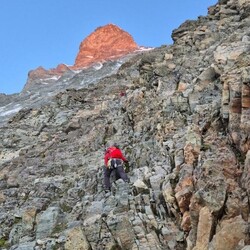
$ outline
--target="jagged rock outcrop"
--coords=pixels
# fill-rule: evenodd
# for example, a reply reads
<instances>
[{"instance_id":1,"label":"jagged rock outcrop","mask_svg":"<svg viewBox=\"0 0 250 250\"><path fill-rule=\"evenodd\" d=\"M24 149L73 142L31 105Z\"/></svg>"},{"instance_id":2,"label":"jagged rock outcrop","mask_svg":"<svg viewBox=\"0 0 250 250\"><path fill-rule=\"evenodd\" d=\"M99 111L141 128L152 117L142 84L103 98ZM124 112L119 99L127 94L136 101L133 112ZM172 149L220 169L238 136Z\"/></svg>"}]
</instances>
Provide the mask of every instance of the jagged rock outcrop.
<instances>
[{"instance_id":1,"label":"jagged rock outcrop","mask_svg":"<svg viewBox=\"0 0 250 250\"><path fill-rule=\"evenodd\" d=\"M50 101L38 104L36 99L29 98L30 109L21 109L0 127L0 218L0 248L13 250L72 249L132 249L245 250L250 248L249 224L250 216L249 202L250 198L250 139L248 93L250 74L249 66L250 22L250 0L224 0L209 8L208 15L195 21L187 21L173 32L174 44L134 55L121 62L104 64L102 68L90 68L76 74L72 72L57 82L60 93L47 88L47 95L51 95ZM113 182L111 194L107 196L103 190L102 171L104 146L111 141L118 142L130 162L129 184L119 180ZM4 116L8 111L5 104ZM25 98L21 95L14 98Z\"/></svg>"},{"instance_id":2,"label":"jagged rock outcrop","mask_svg":"<svg viewBox=\"0 0 250 250\"><path fill-rule=\"evenodd\" d=\"M31 70L28 74L28 78L26 83L23 89L23 91L26 91L30 89L30 88L37 87L34 85L41 84L41 80L43 82L42 84L46 85L54 82L58 80L65 72L70 70L70 67L65 65L66 64L60 64L55 68L54 68L47 70L42 67L41 66L34 70Z\"/></svg>"},{"instance_id":3,"label":"jagged rock outcrop","mask_svg":"<svg viewBox=\"0 0 250 250\"><path fill-rule=\"evenodd\" d=\"M98 28L85 39L81 43L78 54L75 61L74 67L78 68L85 67L97 62L108 61L106 60L118 58L139 49L138 45L135 42L131 35L123 30L117 26L112 24L109 24Z\"/></svg>"},{"instance_id":4,"label":"jagged rock outcrop","mask_svg":"<svg viewBox=\"0 0 250 250\"><path fill-rule=\"evenodd\" d=\"M49 69L45 69L41 66L34 70L31 70L28 74L28 78L23 90L23 92L27 91L31 91L39 86L55 84L58 80L66 74L67 76L71 71L71 74L80 70L84 68L92 66L98 69L102 67L104 63L110 60L114 61L117 59L125 56L140 49L138 45L135 42L132 36L127 32L121 29L117 25L109 24L98 28L82 41L80 48L75 60L75 64L72 66L68 66L64 64L60 64L55 68Z\"/></svg>"}]
</instances>

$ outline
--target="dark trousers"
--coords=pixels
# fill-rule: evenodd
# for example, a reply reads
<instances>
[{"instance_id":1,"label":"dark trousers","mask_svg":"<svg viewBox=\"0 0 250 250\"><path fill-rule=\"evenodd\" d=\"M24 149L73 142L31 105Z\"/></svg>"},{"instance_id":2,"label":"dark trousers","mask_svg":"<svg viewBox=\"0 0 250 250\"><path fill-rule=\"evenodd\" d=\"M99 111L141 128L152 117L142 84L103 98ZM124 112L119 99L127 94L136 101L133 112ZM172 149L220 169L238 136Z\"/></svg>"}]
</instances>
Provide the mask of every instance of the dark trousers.
<instances>
[{"instance_id":1,"label":"dark trousers","mask_svg":"<svg viewBox=\"0 0 250 250\"><path fill-rule=\"evenodd\" d=\"M115 176L115 180L118 180L120 177L123 181L128 182L129 180L127 174L126 174L122 165L118 165L115 169L112 165L111 168L107 168L105 165L103 169L104 171L104 185L105 189L111 190L110 176L114 174Z\"/></svg>"}]
</instances>

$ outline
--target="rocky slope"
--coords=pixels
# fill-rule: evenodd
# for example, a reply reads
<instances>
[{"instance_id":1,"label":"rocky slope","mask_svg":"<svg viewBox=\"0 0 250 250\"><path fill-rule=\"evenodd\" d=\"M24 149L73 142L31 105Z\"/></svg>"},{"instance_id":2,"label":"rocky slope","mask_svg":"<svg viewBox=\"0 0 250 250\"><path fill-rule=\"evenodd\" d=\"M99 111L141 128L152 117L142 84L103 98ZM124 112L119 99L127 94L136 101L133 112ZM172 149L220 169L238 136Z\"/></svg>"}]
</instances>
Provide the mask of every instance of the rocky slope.
<instances>
[{"instance_id":1,"label":"rocky slope","mask_svg":"<svg viewBox=\"0 0 250 250\"><path fill-rule=\"evenodd\" d=\"M41 84L37 85L39 98L31 97L37 93L32 88L24 94L1 98L1 114L4 119L1 124L0 159L0 248L22 250L41 249L164 249L226 250L250 249L249 224L250 172L250 55L250 0L221 0L218 4L209 8L208 15L195 21L187 21L172 33L174 44L138 54L133 54L118 61L109 62L101 68L90 67L79 72L67 71L62 79L44 89ZM109 196L105 195L102 184L103 151L106 144L117 141L130 161L129 175L131 182L127 184L120 180L113 183L112 192ZM14 116L6 106L7 102L19 103L20 110ZM25 102L29 103L29 108L22 108Z\"/></svg>"}]
</instances>

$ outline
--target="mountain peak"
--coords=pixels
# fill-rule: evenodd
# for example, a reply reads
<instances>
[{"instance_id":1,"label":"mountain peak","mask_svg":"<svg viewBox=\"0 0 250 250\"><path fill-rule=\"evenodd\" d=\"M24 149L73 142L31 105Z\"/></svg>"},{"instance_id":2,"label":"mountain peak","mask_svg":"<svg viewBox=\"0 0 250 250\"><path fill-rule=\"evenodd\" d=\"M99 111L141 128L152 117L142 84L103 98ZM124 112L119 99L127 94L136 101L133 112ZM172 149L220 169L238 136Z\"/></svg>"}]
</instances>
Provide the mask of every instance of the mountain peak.
<instances>
[{"instance_id":1,"label":"mountain peak","mask_svg":"<svg viewBox=\"0 0 250 250\"><path fill-rule=\"evenodd\" d=\"M115 60L136 50L140 48L135 42L131 35L117 26L113 24L107 24L107 25L99 27L81 42L78 53L75 60L75 64L72 66L68 66L64 64L60 64L55 68L45 69L41 66L29 72L27 81L23 89L25 91L29 89L33 86L40 83L41 80L46 80L46 84L51 84L67 71L70 70L80 69L91 66L93 64L100 62L104 62L108 60Z\"/></svg>"},{"instance_id":2,"label":"mountain peak","mask_svg":"<svg viewBox=\"0 0 250 250\"><path fill-rule=\"evenodd\" d=\"M78 54L76 58L74 66L78 68L88 66L95 62L99 62L117 58L127 54L134 51L138 49L138 45L135 42L131 35L117 26L113 24L107 24L107 25L99 27L93 32L85 39L81 42Z\"/></svg>"}]
</instances>

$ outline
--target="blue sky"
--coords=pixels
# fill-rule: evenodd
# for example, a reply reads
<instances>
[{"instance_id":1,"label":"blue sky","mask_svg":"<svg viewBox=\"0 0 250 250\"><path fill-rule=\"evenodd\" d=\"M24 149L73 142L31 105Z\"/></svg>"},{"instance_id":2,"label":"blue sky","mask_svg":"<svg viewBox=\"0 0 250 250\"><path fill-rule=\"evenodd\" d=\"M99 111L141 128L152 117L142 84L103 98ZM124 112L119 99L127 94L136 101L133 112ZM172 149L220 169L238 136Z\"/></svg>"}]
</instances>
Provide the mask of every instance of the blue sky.
<instances>
[{"instance_id":1,"label":"blue sky","mask_svg":"<svg viewBox=\"0 0 250 250\"><path fill-rule=\"evenodd\" d=\"M173 29L178 28L185 20L190 19L195 20L199 16L207 15L207 8L217 3L217 0L103 0L1 0L0 15L0 93L4 93L8 94L17 93L21 91L26 82L29 71L38 67L42 66L47 69L56 67L60 63L64 63L73 66L81 41L94 31L98 27L111 23L116 25L131 34L137 44L141 46L157 47L172 43L171 34Z\"/></svg>"}]
</instances>

